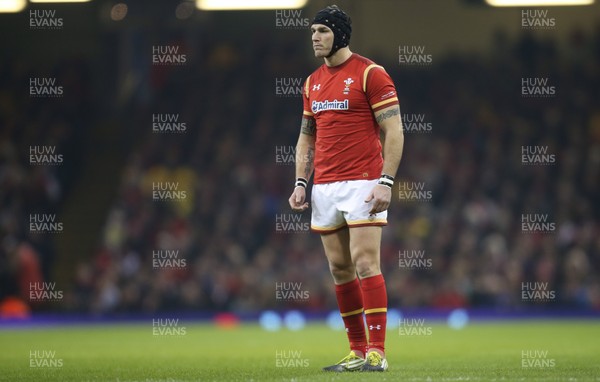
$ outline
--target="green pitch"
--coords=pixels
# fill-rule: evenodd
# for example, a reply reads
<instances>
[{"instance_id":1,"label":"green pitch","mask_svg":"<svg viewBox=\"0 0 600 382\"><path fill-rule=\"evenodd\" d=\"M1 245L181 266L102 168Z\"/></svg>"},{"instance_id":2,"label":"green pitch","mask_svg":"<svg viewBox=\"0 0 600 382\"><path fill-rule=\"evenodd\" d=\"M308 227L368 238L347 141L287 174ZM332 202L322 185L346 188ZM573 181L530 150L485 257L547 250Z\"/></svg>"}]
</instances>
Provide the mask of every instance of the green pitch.
<instances>
[{"instance_id":1,"label":"green pitch","mask_svg":"<svg viewBox=\"0 0 600 382\"><path fill-rule=\"evenodd\" d=\"M320 371L320 367L336 362L347 353L345 333L333 331L322 325L314 324L299 332L288 331L267 332L254 325L243 325L235 329L221 329L208 325L180 322L178 330L153 332L152 323L129 325L64 327L45 329L10 330L0 329L0 380L5 381L308 381L593 381L600 381L600 321L561 321L535 322L473 323L462 330L453 330L443 325L432 325L414 335L401 335L398 330L388 332L388 358L391 369L386 373L369 374L361 373L329 374Z\"/></svg>"}]
</instances>

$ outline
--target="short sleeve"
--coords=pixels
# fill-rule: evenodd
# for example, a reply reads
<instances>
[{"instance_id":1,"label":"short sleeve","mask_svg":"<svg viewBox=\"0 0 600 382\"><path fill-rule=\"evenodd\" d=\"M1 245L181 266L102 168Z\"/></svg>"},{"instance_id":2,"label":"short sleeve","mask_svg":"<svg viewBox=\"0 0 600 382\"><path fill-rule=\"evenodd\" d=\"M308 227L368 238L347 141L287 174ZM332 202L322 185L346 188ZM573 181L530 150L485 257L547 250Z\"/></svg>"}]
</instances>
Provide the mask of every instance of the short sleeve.
<instances>
[{"instance_id":1,"label":"short sleeve","mask_svg":"<svg viewBox=\"0 0 600 382\"><path fill-rule=\"evenodd\" d=\"M371 65L365 69L363 86L368 100L371 107L374 112L388 107L394 105L398 105L399 103L396 90L393 81L383 67L376 65Z\"/></svg>"}]
</instances>

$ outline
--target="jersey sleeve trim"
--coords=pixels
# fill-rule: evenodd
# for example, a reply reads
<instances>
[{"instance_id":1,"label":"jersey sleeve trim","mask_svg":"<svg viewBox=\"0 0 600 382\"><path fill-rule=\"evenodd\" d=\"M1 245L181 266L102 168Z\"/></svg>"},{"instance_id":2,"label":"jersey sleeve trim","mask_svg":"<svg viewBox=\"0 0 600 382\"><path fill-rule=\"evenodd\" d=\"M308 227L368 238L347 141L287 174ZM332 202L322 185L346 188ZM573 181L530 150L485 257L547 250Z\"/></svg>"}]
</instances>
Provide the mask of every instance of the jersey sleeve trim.
<instances>
[{"instance_id":1,"label":"jersey sleeve trim","mask_svg":"<svg viewBox=\"0 0 600 382\"><path fill-rule=\"evenodd\" d=\"M366 92L367 84L367 77L370 70L376 67L383 69L383 67L379 65L375 64L368 65L364 72L363 77L363 92L367 93Z\"/></svg>"},{"instance_id":2,"label":"jersey sleeve trim","mask_svg":"<svg viewBox=\"0 0 600 382\"><path fill-rule=\"evenodd\" d=\"M371 106L371 107L373 110L378 108L389 103L399 103L397 96L392 98L388 99L377 103Z\"/></svg>"},{"instance_id":3,"label":"jersey sleeve trim","mask_svg":"<svg viewBox=\"0 0 600 382\"><path fill-rule=\"evenodd\" d=\"M309 75L306 80L305 85L305 96L308 100L309 96L309 89L310 79L310 75Z\"/></svg>"}]
</instances>

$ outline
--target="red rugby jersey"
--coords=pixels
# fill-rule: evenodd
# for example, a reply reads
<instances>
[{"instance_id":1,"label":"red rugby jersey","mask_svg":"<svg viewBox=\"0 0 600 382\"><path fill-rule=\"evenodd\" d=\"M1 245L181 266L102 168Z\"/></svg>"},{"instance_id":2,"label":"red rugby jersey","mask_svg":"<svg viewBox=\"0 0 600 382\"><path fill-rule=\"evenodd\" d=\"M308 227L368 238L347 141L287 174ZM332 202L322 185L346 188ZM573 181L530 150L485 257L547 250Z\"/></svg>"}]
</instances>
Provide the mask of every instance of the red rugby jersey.
<instances>
[{"instance_id":1,"label":"red rugby jersey","mask_svg":"<svg viewBox=\"0 0 600 382\"><path fill-rule=\"evenodd\" d=\"M314 161L314 184L320 184L346 180L375 179L380 177L383 165L382 150L380 139L380 129L373 112L398 104L397 94L392 80L385 70L368 59L357 54L353 53L349 59L336 67L329 67L324 64L312 73L305 82L303 95L304 115L314 117L316 121L316 149Z\"/></svg>"}]
</instances>

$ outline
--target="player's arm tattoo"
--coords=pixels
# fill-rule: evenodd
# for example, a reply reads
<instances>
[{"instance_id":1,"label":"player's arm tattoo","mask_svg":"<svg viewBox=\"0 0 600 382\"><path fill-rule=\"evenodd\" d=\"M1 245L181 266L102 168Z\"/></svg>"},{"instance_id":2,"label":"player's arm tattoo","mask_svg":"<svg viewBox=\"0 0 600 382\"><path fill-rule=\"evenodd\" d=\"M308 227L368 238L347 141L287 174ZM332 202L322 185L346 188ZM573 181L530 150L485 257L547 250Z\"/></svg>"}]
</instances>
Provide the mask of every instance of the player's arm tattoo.
<instances>
[{"instance_id":1,"label":"player's arm tattoo","mask_svg":"<svg viewBox=\"0 0 600 382\"><path fill-rule=\"evenodd\" d=\"M304 170L304 177L305 179L309 179L312 172L314 159L314 148L310 147L308 147L306 159L306 162Z\"/></svg>"},{"instance_id":2,"label":"player's arm tattoo","mask_svg":"<svg viewBox=\"0 0 600 382\"><path fill-rule=\"evenodd\" d=\"M384 112L377 116L376 120L378 124L382 124L380 123L384 120L400 114L400 110L399 107L395 107L395 108L388 110L387 110Z\"/></svg>"},{"instance_id":3,"label":"player's arm tattoo","mask_svg":"<svg viewBox=\"0 0 600 382\"><path fill-rule=\"evenodd\" d=\"M313 136L315 135L316 127L316 121L312 118L302 118L301 128L301 132L304 134Z\"/></svg>"}]
</instances>

